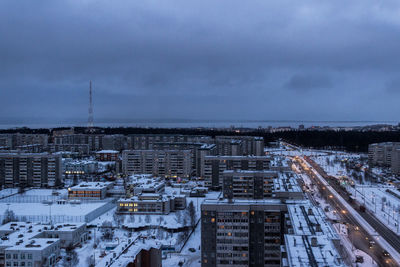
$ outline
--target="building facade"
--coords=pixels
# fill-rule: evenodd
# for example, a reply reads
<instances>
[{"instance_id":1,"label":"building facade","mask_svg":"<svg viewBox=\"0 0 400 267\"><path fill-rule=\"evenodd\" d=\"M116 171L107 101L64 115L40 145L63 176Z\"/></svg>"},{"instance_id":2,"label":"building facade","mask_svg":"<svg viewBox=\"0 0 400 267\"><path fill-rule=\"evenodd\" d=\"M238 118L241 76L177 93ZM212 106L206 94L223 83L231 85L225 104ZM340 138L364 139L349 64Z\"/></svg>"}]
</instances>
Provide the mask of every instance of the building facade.
<instances>
[{"instance_id":1,"label":"building facade","mask_svg":"<svg viewBox=\"0 0 400 267\"><path fill-rule=\"evenodd\" d=\"M205 180L206 186L214 188L222 188L223 182L223 172L226 170L256 170L260 171L269 169L270 158L265 156L205 156L204 160L204 164L202 167L202 173L201 177Z\"/></svg>"},{"instance_id":2,"label":"building facade","mask_svg":"<svg viewBox=\"0 0 400 267\"><path fill-rule=\"evenodd\" d=\"M125 150L122 154L122 167L123 173L128 175L137 174L150 174L157 176L169 178L186 177L190 177L192 172L191 155L191 150Z\"/></svg>"},{"instance_id":3,"label":"building facade","mask_svg":"<svg viewBox=\"0 0 400 267\"><path fill-rule=\"evenodd\" d=\"M61 156L52 154L42 153L2 153L0 156L0 185L3 185L8 188L13 187L53 187L60 184L62 181L62 167Z\"/></svg>"}]
</instances>

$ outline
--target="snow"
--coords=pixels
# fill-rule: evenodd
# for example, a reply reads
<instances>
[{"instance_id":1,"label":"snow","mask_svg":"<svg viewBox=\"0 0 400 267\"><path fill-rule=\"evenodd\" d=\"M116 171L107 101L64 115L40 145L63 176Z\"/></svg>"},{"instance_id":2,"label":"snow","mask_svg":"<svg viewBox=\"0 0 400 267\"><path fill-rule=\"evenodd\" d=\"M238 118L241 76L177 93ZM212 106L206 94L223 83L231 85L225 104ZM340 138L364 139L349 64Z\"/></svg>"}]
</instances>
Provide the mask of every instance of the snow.
<instances>
[{"instance_id":1,"label":"snow","mask_svg":"<svg viewBox=\"0 0 400 267\"><path fill-rule=\"evenodd\" d=\"M308 163L304 161L305 164L311 169L312 169L317 178L321 181L330 192L335 195L336 199L341 202L341 203L353 216L362 226L368 233L370 235L374 238L377 243L386 250L388 251L395 261L400 262L400 254L383 238L379 235L377 233L373 227L355 210L353 209L351 205L350 205L329 185L323 177L319 175L319 173L314 170Z\"/></svg>"},{"instance_id":2,"label":"snow","mask_svg":"<svg viewBox=\"0 0 400 267\"><path fill-rule=\"evenodd\" d=\"M352 265L352 266L363 267L373 267L378 266L376 262L372 259L373 258L363 251L358 249L355 249L348 237L348 235L347 226L343 224L338 223L333 225L335 229L340 236L341 240L341 243L346 250L351 259ZM356 256L362 256L364 261L363 263L355 263L356 260Z\"/></svg>"}]
</instances>

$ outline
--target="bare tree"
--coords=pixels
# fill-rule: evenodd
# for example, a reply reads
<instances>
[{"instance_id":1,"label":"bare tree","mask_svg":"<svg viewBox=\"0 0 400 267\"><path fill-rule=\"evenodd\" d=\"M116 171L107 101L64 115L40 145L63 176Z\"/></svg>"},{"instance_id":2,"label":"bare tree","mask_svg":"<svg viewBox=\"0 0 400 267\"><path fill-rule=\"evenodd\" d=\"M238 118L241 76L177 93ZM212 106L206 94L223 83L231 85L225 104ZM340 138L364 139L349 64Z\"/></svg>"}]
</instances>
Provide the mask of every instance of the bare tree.
<instances>
[{"instance_id":1,"label":"bare tree","mask_svg":"<svg viewBox=\"0 0 400 267\"><path fill-rule=\"evenodd\" d=\"M196 222L196 211L195 207L193 203L193 201L191 201L188 206L188 211L190 222L191 228L194 229Z\"/></svg>"}]
</instances>

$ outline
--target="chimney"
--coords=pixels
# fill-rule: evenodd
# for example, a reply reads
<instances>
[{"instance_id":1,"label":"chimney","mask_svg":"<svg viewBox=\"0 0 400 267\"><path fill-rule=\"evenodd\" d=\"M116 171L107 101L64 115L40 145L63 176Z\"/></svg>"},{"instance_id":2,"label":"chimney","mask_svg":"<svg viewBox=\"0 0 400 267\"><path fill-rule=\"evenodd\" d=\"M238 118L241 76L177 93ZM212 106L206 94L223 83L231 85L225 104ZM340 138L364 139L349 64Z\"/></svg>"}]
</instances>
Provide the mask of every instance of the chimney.
<instances>
[{"instance_id":1,"label":"chimney","mask_svg":"<svg viewBox=\"0 0 400 267\"><path fill-rule=\"evenodd\" d=\"M312 237L311 240L311 246L313 247L317 247L318 246L318 242L316 237Z\"/></svg>"},{"instance_id":2,"label":"chimney","mask_svg":"<svg viewBox=\"0 0 400 267\"><path fill-rule=\"evenodd\" d=\"M313 215L313 212L311 208L308 208L308 215Z\"/></svg>"}]
</instances>

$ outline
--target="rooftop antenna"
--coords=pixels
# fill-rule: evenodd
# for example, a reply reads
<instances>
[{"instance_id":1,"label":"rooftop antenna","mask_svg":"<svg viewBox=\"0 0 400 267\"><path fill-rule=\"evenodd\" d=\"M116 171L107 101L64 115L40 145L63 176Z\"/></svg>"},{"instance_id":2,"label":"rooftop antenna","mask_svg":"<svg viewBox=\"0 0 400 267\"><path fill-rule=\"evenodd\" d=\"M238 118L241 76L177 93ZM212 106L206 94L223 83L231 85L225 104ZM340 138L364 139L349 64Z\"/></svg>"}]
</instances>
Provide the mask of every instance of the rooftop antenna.
<instances>
[{"instance_id":1,"label":"rooftop antenna","mask_svg":"<svg viewBox=\"0 0 400 267\"><path fill-rule=\"evenodd\" d=\"M88 128L89 132L92 132L93 130L94 125L93 114L93 110L92 93L92 81L90 81L89 96L89 101L88 118Z\"/></svg>"}]
</instances>

